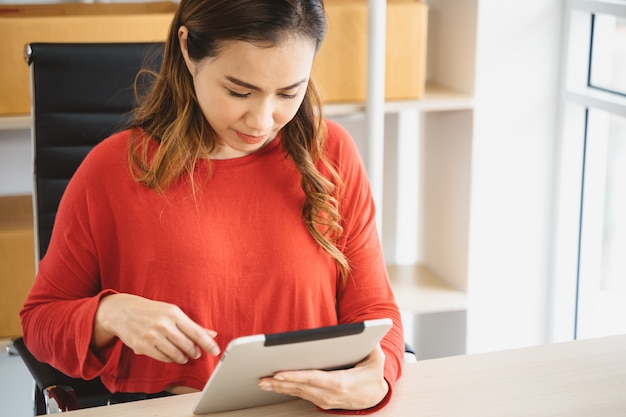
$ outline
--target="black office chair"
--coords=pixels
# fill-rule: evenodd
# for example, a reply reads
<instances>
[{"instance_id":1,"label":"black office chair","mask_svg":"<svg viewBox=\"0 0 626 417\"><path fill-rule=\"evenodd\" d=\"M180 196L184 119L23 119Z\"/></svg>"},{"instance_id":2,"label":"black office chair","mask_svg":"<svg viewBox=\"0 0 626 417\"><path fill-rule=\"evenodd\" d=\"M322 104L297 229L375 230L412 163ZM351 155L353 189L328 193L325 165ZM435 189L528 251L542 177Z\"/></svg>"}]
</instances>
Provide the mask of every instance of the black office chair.
<instances>
[{"instance_id":1,"label":"black office chair","mask_svg":"<svg viewBox=\"0 0 626 417\"><path fill-rule=\"evenodd\" d=\"M163 43L83 44L57 44L35 43L27 46L25 56L31 71L32 128L35 186L33 198L37 258L41 259L47 250L58 205L70 178L90 150L100 141L129 124L131 120L131 111L136 105L134 85L136 76L141 68L148 67L157 70L162 63ZM110 394L98 379L89 381L68 377L49 365L38 361L27 349L21 337L12 342L35 380L35 414L39 415L107 404Z\"/></svg>"}]
</instances>

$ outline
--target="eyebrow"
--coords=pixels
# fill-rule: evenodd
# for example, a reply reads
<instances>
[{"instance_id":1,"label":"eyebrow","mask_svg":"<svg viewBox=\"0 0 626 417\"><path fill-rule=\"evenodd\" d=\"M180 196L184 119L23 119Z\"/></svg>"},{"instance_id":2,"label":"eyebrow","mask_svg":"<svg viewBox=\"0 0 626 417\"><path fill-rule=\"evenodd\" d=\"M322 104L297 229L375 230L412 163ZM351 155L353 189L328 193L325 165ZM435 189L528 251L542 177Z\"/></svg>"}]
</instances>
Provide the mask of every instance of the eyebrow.
<instances>
[{"instance_id":1,"label":"eyebrow","mask_svg":"<svg viewBox=\"0 0 626 417\"><path fill-rule=\"evenodd\" d=\"M226 76L226 79L234 84L238 85L242 87L256 91L262 91L261 88L248 83L231 76ZM295 88L299 86L308 80L305 78L293 84L278 89L278 91L289 90Z\"/></svg>"}]
</instances>

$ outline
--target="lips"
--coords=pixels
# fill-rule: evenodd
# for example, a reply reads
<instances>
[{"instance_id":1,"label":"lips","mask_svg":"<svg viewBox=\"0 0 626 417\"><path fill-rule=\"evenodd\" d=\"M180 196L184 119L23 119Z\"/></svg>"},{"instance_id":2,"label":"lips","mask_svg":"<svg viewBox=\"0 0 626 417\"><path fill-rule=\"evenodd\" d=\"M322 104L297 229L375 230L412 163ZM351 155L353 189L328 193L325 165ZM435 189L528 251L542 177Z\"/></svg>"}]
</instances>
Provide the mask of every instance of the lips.
<instances>
[{"instance_id":1,"label":"lips","mask_svg":"<svg viewBox=\"0 0 626 417\"><path fill-rule=\"evenodd\" d=\"M256 136L250 135L245 134L238 131L237 130L237 134L240 139L245 142L252 145L262 143L267 139L269 135Z\"/></svg>"}]
</instances>

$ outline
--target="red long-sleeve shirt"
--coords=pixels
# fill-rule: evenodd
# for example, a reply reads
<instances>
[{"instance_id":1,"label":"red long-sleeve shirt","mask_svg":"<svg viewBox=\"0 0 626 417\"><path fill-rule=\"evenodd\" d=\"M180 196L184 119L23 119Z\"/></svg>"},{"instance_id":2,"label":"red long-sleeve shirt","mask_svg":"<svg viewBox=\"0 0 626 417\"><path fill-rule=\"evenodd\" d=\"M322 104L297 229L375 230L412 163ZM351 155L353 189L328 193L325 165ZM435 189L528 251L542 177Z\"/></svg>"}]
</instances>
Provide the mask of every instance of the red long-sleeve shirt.
<instances>
[{"instance_id":1,"label":"red long-sleeve shirt","mask_svg":"<svg viewBox=\"0 0 626 417\"><path fill-rule=\"evenodd\" d=\"M326 156L335 163L346 188L340 204L344 232L338 243L352 266L343 292L335 263L312 238L302 221L301 210L304 198L297 169L283 149L280 137L255 153L235 159L199 161L196 195L192 195L189 181L181 178L162 195L133 180L129 173L128 150L131 131L125 131L108 138L91 151L71 181L60 204L49 249L39 266L37 278L21 313L25 342L34 355L72 376L90 379L99 376L110 391L154 393L176 384L202 389L219 359L207 354L184 365L164 363L136 354L119 341L99 356L90 350L94 316L101 297L118 291L176 304L198 324L217 331L221 350L236 336L287 331L360 321L371 318L390 317L395 324L381 344L386 355L385 376L391 388L400 375L404 344L399 312L388 279L374 219L374 206L366 174L356 148L346 130L329 121ZM211 178L205 182L207 164L211 164Z\"/></svg>"}]
</instances>

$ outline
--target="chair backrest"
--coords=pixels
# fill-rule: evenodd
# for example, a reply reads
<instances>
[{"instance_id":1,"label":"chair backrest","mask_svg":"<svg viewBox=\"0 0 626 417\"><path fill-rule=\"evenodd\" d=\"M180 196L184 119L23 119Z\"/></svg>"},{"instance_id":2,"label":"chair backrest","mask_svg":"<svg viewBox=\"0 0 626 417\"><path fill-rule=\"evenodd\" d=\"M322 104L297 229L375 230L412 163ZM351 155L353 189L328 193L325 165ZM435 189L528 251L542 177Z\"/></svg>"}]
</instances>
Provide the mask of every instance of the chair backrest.
<instances>
[{"instance_id":1,"label":"chair backrest","mask_svg":"<svg viewBox=\"0 0 626 417\"><path fill-rule=\"evenodd\" d=\"M127 125L131 119L131 111L136 105L134 85L136 76L141 68L147 67L158 70L162 61L163 43L68 44L34 43L26 46L26 57L31 72L31 113L33 120L32 134L34 159L34 213L37 241L36 248L38 259L44 256L48 246L58 205L69 180L86 155L98 142Z\"/></svg>"},{"instance_id":2,"label":"chair backrest","mask_svg":"<svg viewBox=\"0 0 626 417\"><path fill-rule=\"evenodd\" d=\"M136 104L134 86L136 77L141 68L159 69L162 61L163 43L68 44L34 43L26 46L25 56L30 67L31 81L31 106L34 167L34 213L36 242L35 249L40 260L47 250L59 202L70 179L89 151L98 143L111 134L125 127L131 120L131 112ZM68 410L105 404L110 394L98 379L88 381L68 377L49 365L39 362L28 350L19 337L14 343L24 362L32 374L37 386L35 390L35 411L38 416L57 409ZM53 409L48 402L51 391L55 399Z\"/></svg>"}]
</instances>

